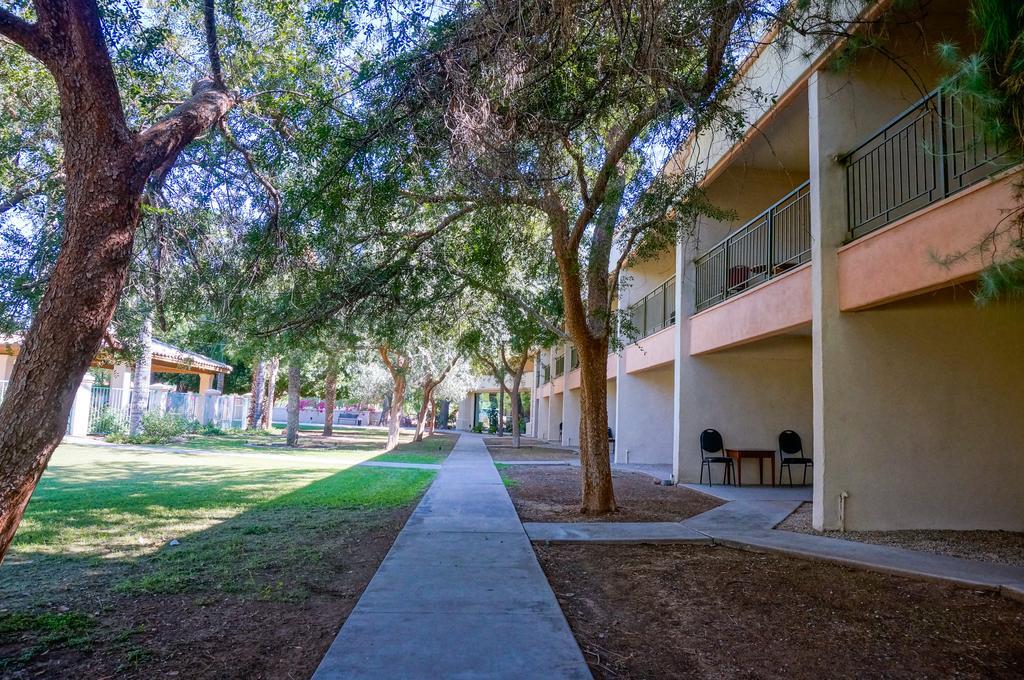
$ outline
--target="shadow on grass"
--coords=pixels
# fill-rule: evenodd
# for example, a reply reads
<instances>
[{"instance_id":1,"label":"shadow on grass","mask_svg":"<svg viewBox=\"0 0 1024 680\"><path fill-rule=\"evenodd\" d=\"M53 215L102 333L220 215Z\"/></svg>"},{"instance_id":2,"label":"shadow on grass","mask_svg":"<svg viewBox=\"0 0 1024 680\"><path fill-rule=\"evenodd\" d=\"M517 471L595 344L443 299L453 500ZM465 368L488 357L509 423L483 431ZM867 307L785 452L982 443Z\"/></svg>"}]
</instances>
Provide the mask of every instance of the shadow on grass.
<instances>
[{"instance_id":1,"label":"shadow on grass","mask_svg":"<svg viewBox=\"0 0 1024 680\"><path fill-rule=\"evenodd\" d=\"M352 467L342 470L302 468L244 469L251 462L236 458L232 464L160 453L161 462L150 462L151 454L103 450L85 464L63 461L47 472L29 506L9 557L0 570L0 670L23 668L52 650L71 648L99 653L115 673L122 664L147 660L125 633L140 628L131 611L138 598L182 595L200 605L228 596L242 602L303 602L313 594L339 598L357 598L351 574L371 576L412 507L434 476L433 471ZM52 629L66 618L75 624L72 636ZM121 655L116 663L107 657Z\"/></svg>"}]
</instances>

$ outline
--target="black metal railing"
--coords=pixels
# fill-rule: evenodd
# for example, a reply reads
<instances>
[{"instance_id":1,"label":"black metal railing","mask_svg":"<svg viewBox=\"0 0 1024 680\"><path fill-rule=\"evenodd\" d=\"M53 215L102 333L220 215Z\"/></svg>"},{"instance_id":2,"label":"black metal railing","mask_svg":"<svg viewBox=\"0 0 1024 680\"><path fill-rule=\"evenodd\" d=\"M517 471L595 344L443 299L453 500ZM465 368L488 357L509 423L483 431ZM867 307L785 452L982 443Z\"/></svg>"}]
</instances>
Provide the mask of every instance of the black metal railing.
<instances>
[{"instance_id":1,"label":"black metal railing","mask_svg":"<svg viewBox=\"0 0 1024 680\"><path fill-rule=\"evenodd\" d=\"M629 317L632 325L637 332L637 340L647 337L661 330L674 324L676 320L675 295L675 278L673 277L663 283L646 295L643 299L629 307Z\"/></svg>"},{"instance_id":2,"label":"black metal railing","mask_svg":"<svg viewBox=\"0 0 1024 680\"><path fill-rule=\"evenodd\" d=\"M570 371L576 370L580 365L578 352L577 354L574 348L570 348Z\"/></svg>"},{"instance_id":3,"label":"black metal railing","mask_svg":"<svg viewBox=\"0 0 1024 680\"><path fill-rule=\"evenodd\" d=\"M551 378L551 369L550 365L543 365L543 383L541 384L546 384L550 382Z\"/></svg>"},{"instance_id":4,"label":"black metal railing","mask_svg":"<svg viewBox=\"0 0 1024 680\"><path fill-rule=\"evenodd\" d=\"M804 183L695 260L696 311L700 311L810 260L810 181Z\"/></svg>"},{"instance_id":5,"label":"black metal railing","mask_svg":"<svg viewBox=\"0 0 1024 680\"><path fill-rule=\"evenodd\" d=\"M565 360L564 356L560 356L555 358L555 368L554 375L556 378L562 376L564 373L565 364Z\"/></svg>"},{"instance_id":6,"label":"black metal railing","mask_svg":"<svg viewBox=\"0 0 1024 680\"><path fill-rule=\"evenodd\" d=\"M857 238L955 193L1009 166L1009 148L994 142L985 134L974 100L958 97L936 90L891 121L858 147L844 156L847 179L849 229L851 239Z\"/></svg>"}]
</instances>

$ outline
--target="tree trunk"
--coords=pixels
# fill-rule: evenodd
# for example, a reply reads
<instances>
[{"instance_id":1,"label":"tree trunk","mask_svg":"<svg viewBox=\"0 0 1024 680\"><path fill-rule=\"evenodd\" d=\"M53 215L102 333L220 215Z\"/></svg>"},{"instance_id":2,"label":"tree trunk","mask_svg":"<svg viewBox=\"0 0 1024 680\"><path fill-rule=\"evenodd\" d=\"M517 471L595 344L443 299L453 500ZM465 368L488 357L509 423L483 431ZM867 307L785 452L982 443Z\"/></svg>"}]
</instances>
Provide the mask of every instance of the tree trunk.
<instances>
[{"instance_id":1,"label":"tree trunk","mask_svg":"<svg viewBox=\"0 0 1024 680\"><path fill-rule=\"evenodd\" d=\"M497 436L501 437L503 434L504 409L505 389L504 382L503 380L499 388L498 401L498 411L497 432Z\"/></svg>"},{"instance_id":2,"label":"tree trunk","mask_svg":"<svg viewBox=\"0 0 1024 680\"><path fill-rule=\"evenodd\" d=\"M432 400L431 405L429 421L428 425L429 429L429 436L433 436L435 432L435 427L437 416L438 409L436 401Z\"/></svg>"},{"instance_id":3,"label":"tree trunk","mask_svg":"<svg viewBox=\"0 0 1024 680\"><path fill-rule=\"evenodd\" d=\"M248 414L247 413L246 429L256 429L260 426L265 385L264 377L265 366L263 360L256 360L254 364L251 385L251 396Z\"/></svg>"},{"instance_id":4,"label":"tree trunk","mask_svg":"<svg viewBox=\"0 0 1024 680\"><path fill-rule=\"evenodd\" d=\"M261 395L263 395L260 410L260 426L265 430L270 430L272 427L273 415L273 409L276 393L276 386L280 365L280 361L279 357L273 357L267 364L264 381L265 385Z\"/></svg>"},{"instance_id":5,"label":"tree trunk","mask_svg":"<svg viewBox=\"0 0 1024 680\"><path fill-rule=\"evenodd\" d=\"M327 370L325 380L325 402L323 435L328 437L333 435L333 420L336 403L338 368L337 356L332 352L328 359Z\"/></svg>"},{"instance_id":6,"label":"tree trunk","mask_svg":"<svg viewBox=\"0 0 1024 680\"><path fill-rule=\"evenodd\" d=\"M433 388L429 383L423 384L423 400L417 415L417 424L413 442L417 442L422 441L425 428L427 415L432 397Z\"/></svg>"},{"instance_id":7,"label":"tree trunk","mask_svg":"<svg viewBox=\"0 0 1024 680\"><path fill-rule=\"evenodd\" d=\"M575 343L580 355L581 386L580 429L581 488L582 496L581 513L592 514L614 512L616 508L611 478L608 435L607 394L607 338L597 340L590 338L584 350L579 341Z\"/></svg>"},{"instance_id":8,"label":"tree trunk","mask_svg":"<svg viewBox=\"0 0 1024 680\"><path fill-rule=\"evenodd\" d=\"M169 169L182 149L234 106L235 99L218 83L204 81L194 87L192 97L155 125L136 135L128 128L95 0L68 2L37 0L34 4L39 22L28 23L1 9L0 32L44 64L54 78L59 100L60 128L66 183L62 245L43 297L21 347L0 413L0 560L5 555L40 476L63 435L78 386L100 346L118 302L130 263L144 185L152 173Z\"/></svg>"},{"instance_id":9,"label":"tree trunk","mask_svg":"<svg viewBox=\"0 0 1024 680\"><path fill-rule=\"evenodd\" d=\"M521 440L519 424L521 409L519 395L519 391L523 373L522 368L519 371L513 374L513 378L511 391L512 395L511 401L512 439L512 448L520 448Z\"/></svg>"},{"instance_id":10,"label":"tree trunk","mask_svg":"<svg viewBox=\"0 0 1024 680\"><path fill-rule=\"evenodd\" d=\"M438 417L439 426L443 429L448 429L448 423L450 416L450 404L449 400L445 399L440 401L440 409Z\"/></svg>"},{"instance_id":11,"label":"tree trunk","mask_svg":"<svg viewBox=\"0 0 1024 680\"><path fill-rule=\"evenodd\" d=\"M129 435L136 436L142 431L142 415L148 408L152 361L152 315L148 311L143 320L139 335L140 355L134 367L130 402L129 425Z\"/></svg>"},{"instance_id":12,"label":"tree trunk","mask_svg":"<svg viewBox=\"0 0 1024 680\"><path fill-rule=\"evenodd\" d=\"M289 359L288 376L288 396L286 441L288 446L294 447L298 445L298 439L300 404L301 372L302 367L301 356L297 353L293 353Z\"/></svg>"},{"instance_id":13,"label":"tree trunk","mask_svg":"<svg viewBox=\"0 0 1024 680\"><path fill-rule=\"evenodd\" d=\"M391 404L388 413L388 435L386 451L390 451L396 448L399 443L400 421L406 387L406 378L403 370L395 376L393 394L391 400Z\"/></svg>"}]
</instances>

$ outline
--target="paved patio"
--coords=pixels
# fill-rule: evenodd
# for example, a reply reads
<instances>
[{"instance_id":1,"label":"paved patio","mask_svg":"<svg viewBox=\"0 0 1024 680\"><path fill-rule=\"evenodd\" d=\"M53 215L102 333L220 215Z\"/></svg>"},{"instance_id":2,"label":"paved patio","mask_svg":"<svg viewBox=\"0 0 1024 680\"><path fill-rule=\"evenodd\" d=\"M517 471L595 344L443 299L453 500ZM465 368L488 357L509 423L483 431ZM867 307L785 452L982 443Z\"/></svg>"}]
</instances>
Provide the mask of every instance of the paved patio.
<instances>
[{"instance_id":1,"label":"paved patio","mask_svg":"<svg viewBox=\"0 0 1024 680\"><path fill-rule=\"evenodd\" d=\"M501 479L479 435L463 434L339 633L313 677L319 680L339 678L447 678L451 677L524 678L591 678L587 665L540 566Z\"/></svg>"}]
</instances>

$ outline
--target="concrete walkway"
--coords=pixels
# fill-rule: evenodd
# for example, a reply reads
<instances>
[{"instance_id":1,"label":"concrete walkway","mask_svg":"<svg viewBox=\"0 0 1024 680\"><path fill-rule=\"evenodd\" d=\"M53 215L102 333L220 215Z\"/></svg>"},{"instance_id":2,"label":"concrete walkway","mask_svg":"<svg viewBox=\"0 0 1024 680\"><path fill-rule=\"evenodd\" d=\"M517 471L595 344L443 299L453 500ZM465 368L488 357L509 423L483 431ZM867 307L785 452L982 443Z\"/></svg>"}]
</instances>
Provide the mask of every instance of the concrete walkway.
<instances>
[{"instance_id":1,"label":"concrete walkway","mask_svg":"<svg viewBox=\"0 0 1024 680\"><path fill-rule=\"evenodd\" d=\"M587 678L592 677L537 559L501 479L479 435L463 434L358 602L313 677L317 680L340 678Z\"/></svg>"},{"instance_id":2,"label":"concrete walkway","mask_svg":"<svg viewBox=\"0 0 1024 680\"><path fill-rule=\"evenodd\" d=\"M620 523L529 523L525 525L532 540L557 543L710 543L737 548L777 553L805 559L829 561L870 570L999 591L1007 597L1024 600L1024 567L978 561L893 547L774 529L778 524L795 511L810 493L809 488L767 487L710 487L711 494L727 500L726 504L680 522ZM709 486L684 485L702 493L709 493Z\"/></svg>"},{"instance_id":3,"label":"concrete walkway","mask_svg":"<svg viewBox=\"0 0 1024 680\"><path fill-rule=\"evenodd\" d=\"M604 522L548 523L536 522L523 524L531 540L548 543L600 543L605 544L638 543L687 543L710 544L714 541L708 536L677 522Z\"/></svg>"}]
</instances>

